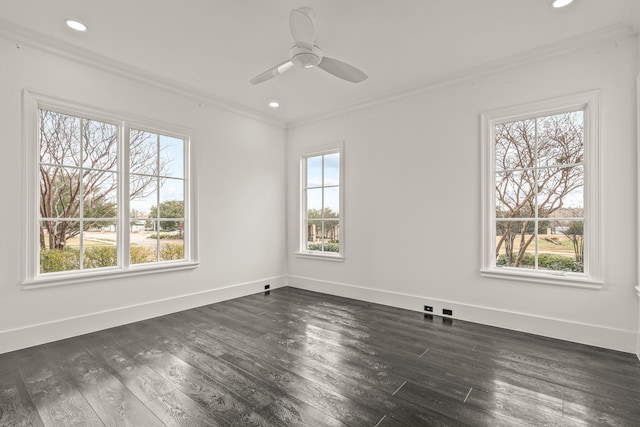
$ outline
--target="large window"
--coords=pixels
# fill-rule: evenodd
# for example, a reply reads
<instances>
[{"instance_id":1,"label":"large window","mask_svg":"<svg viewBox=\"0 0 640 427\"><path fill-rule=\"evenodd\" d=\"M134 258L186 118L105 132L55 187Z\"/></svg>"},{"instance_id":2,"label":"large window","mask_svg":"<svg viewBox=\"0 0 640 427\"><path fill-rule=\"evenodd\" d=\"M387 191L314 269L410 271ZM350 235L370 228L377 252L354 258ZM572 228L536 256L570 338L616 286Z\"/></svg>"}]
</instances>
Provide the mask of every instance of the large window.
<instances>
[{"instance_id":1,"label":"large window","mask_svg":"<svg viewBox=\"0 0 640 427\"><path fill-rule=\"evenodd\" d=\"M486 134L483 143L485 154L485 231L483 273L562 283L597 282L600 276L598 226L597 93L578 96L487 114L483 120Z\"/></svg>"},{"instance_id":2,"label":"large window","mask_svg":"<svg viewBox=\"0 0 640 427\"><path fill-rule=\"evenodd\" d=\"M343 255L343 238L341 204L342 163L341 156L341 147L337 146L328 149L305 154L301 159L302 182L301 187L301 198L302 202L301 217L302 224L300 250L301 254L325 256L339 258Z\"/></svg>"},{"instance_id":3,"label":"large window","mask_svg":"<svg viewBox=\"0 0 640 427\"><path fill-rule=\"evenodd\" d=\"M133 126L126 120L84 108L79 108L26 93L25 102L32 110L27 112L28 171L37 170L28 181L28 187L37 197L30 198L27 234L29 259L27 263L26 283L85 280L89 277L148 271L155 268L183 268L189 264L193 265L192 225L190 220L188 166L189 139L185 134L157 130L152 126Z\"/></svg>"}]
</instances>

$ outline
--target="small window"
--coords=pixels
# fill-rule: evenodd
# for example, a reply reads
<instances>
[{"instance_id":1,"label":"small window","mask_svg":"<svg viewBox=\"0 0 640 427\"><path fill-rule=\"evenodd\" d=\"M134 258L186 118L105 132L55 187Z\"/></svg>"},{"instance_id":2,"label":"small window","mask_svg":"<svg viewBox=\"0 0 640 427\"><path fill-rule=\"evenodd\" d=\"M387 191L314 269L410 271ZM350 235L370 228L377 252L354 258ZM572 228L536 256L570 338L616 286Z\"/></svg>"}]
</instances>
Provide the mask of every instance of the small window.
<instances>
[{"instance_id":1,"label":"small window","mask_svg":"<svg viewBox=\"0 0 640 427\"><path fill-rule=\"evenodd\" d=\"M597 282L601 274L599 266L598 182L596 94L591 94L528 107L529 113L506 110L485 115L483 121L486 133L483 145L485 152L485 231L483 272L490 275L519 276L526 280L539 280L574 284L578 282Z\"/></svg>"},{"instance_id":2,"label":"small window","mask_svg":"<svg viewBox=\"0 0 640 427\"><path fill-rule=\"evenodd\" d=\"M341 257L343 253L343 245L342 198L342 169L341 148L338 147L303 155L301 159L302 180L301 239L300 254L336 257Z\"/></svg>"},{"instance_id":3,"label":"small window","mask_svg":"<svg viewBox=\"0 0 640 427\"><path fill-rule=\"evenodd\" d=\"M194 265L193 230L189 207L188 136L134 126L124 119L84 108L77 109L70 105L26 93L26 104L34 108L28 118L28 171L37 170L37 178L30 173L28 183L34 197L29 197L29 226L26 233L29 250L25 284L32 284L79 281L107 275L130 274L156 268L184 268L187 264Z\"/></svg>"}]
</instances>

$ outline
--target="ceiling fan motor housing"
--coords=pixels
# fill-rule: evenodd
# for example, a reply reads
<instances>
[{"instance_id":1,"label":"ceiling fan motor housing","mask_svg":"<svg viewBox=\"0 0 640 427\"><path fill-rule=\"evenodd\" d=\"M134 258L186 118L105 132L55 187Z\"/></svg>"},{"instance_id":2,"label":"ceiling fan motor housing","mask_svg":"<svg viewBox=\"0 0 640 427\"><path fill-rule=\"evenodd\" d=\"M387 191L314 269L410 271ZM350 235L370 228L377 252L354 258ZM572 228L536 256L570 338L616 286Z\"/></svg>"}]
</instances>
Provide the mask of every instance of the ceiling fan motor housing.
<instances>
[{"instance_id":1,"label":"ceiling fan motor housing","mask_svg":"<svg viewBox=\"0 0 640 427\"><path fill-rule=\"evenodd\" d=\"M305 67L303 68L308 68L316 66L321 62L322 58L322 52L318 46L314 45L312 47L302 44L295 44L290 50L290 59L295 65Z\"/></svg>"}]
</instances>

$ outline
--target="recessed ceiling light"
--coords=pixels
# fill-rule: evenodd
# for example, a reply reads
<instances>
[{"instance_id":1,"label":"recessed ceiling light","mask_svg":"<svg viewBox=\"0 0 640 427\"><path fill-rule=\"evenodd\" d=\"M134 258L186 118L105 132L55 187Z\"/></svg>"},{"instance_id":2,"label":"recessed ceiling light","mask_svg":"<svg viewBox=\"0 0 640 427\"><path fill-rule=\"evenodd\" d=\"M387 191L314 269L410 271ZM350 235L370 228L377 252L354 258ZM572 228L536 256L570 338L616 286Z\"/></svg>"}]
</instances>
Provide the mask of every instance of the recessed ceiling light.
<instances>
[{"instance_id":1,"label":"recessed ceiling light","mask_svg":"<svg viewBox=\"0 0 640 427\"><path fill-rule=\"evenodd\" d=\"M268 103L269 107L274 108L278 108L280 106L279 102L275 101L272 101Z\"/></svg>"},{"instance_id":2,"label":"recessed ceiling light","mask_svg":"<svg viewBox=\"0 0 640 427\"><path fill-rule=\"evenodd\" d=\"M78 21L69 19L65 21L67 26L72 29L76 31L83 32L87 30L87 26L82 23Z\"/></svg>"},{"instance_id":3,"label":"recessed ceiling light","mask_svg":"<svg viewBox=\"0 0 640 427\"><path fill-rule=\"evenodd\" d=\"M566 6L573 2L573 0L554 0L552 4L553 7L556 8L561 8Z\"/></svg>"}]
</instances>

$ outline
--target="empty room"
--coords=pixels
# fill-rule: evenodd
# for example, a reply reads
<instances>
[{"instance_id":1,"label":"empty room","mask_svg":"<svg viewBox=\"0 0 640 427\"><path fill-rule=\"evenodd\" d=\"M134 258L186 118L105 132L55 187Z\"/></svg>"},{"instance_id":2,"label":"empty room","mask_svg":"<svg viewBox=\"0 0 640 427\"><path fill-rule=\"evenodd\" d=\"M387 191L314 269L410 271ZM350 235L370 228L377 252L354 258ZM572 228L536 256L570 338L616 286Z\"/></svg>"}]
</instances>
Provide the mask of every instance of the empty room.
<instances>
[{"instance_id":1,"label":"empty room","mask_svg":"<svg viewBox=\"0 0 640 427\"><path fill-rule=\"evenodd\" d=\"M186 0L182 1L6 0L0 4L0 114L3 196L0 266L0 426L302 426L306 427L509 426L640 426L640 291L639 270L640 0Z\"/></svg>"}]
</instances>

